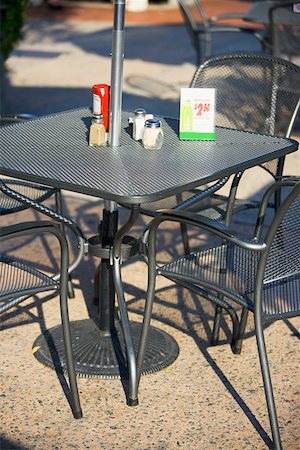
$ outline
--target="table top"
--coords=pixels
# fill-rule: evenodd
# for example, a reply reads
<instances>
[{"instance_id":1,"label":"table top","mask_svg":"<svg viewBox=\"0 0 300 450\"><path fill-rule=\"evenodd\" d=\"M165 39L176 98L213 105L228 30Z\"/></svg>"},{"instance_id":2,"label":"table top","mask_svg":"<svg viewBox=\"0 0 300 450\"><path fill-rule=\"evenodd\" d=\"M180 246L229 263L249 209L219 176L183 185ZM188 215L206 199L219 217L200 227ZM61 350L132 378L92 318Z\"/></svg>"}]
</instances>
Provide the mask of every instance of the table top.
<instances>
[{"instance_id":1,"label":"table top","mask_svg":"<svg viewBox=\"0 0 300 450\"><path fill-rule=\"evenodd\" d=\"M158 200L183 191L218 179L295 151L299 147L295 140L261 135L253 133L216 127L216 141L181 141L178 137L178 121L174 119L161 119L165 137L161 150L145 150L140 142L136 142L131 138L128 122L129 112L122 112L121 145L117 147L92 147L88 145L89 127L91 123L91 108L81 108L11 125L1 128L1 145L0 174L44 184L122 203L132 204L145 203Z\"/></svg>"}]
</instances>

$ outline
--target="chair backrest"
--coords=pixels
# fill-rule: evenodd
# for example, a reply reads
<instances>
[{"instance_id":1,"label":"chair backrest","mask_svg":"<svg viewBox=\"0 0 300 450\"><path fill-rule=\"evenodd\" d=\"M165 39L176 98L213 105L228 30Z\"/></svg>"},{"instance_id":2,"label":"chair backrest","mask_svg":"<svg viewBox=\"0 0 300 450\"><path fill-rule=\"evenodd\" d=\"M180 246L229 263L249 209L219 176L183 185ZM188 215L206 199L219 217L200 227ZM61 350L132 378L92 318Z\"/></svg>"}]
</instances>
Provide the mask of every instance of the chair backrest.
<instances>
[{"instance_id":1,"label":"chair backrest","mask_svg":"<svg viewBox=\"0 0 300 450\"><path fill-rule=\"evenodd\" d=\"M199 1L200 0L178 0L178 4L179 8L184 20L186 27L191 39L193 45L196 51L197 55L197 65L201 60L201 47L199 39L199 33L201 32L205 33L209 27L209 22L203 7Z\"/></svg>"},{"instance_id":2,"label":"chair backrest","mask_svg":"<svg viewBox=\"0 0 300 450\"><path fill-rule=\"evenodd\" d=\"M208 60L197 69L191 83L191 87L216 88L216 125L236 129L265 134L289 137L300 105L300 67L287 61L272 56L253 54L232 54L212 58ZM266 163L262 166L273 175L281 175L284 158Z\"/></svg>"},{"instance_id":3,"label":"chair backrest","mask_svg":"<svg viewBox=\"0 0 300 450\"><path fill-rule=\"evenodd\" d=\"M269 248L265 261L260 262L265 265L263 278L266 285L263 304L263 309L265 314L278 316L285 315L299 315L300 311L300 299L299 295L300 291L300 177L298 182L295 181L294 187L290 188L290 192L279 208L271 225L266 236L266 242ZM274 292L276 291L277 302L274 302ZM289 284L287 288L287 280Z\"/></svg>"},{"instance_id":4,"label":"chair backrest","mask_svg":"<svg viewBox=\"0 0 300 450\"><path fill-rule=\"evenodd\" d=\"M209 23L208 18L202 5L199 0L178 0L178 5L186 23L193 31L198 30L202 28L204 29L209 27Z\"/></svg>"},{"instance_id":5,"label":"chair backrest","mask_svg":"<svg viewBox=\"0 0 300 450\"><path fill-rule=\"evenodd\" d=\"M272 43L272 51L273 55L292 61L300 65L300 13L293 12L293 5L297 2L280 3L270 9L269 14Z\"/></svg>"}]
</instances>

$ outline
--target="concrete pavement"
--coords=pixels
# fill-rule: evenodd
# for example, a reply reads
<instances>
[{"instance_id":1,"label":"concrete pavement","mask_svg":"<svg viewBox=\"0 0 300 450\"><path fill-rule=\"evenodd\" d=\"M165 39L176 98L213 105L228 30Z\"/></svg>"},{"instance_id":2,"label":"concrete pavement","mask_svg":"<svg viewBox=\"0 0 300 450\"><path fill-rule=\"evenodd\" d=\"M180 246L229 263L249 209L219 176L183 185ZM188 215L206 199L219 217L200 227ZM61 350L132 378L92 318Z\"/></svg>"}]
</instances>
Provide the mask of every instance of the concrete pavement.
<instances>
[{"instance_id":1,"label":"concrete pavement","mask_svg":"<svg viewBox=\"0 0 300 450\"><path fill-rule=\"evenodd\" d=\"M41 115L91 104L91 86L96 83L110 83L110 65L112 14L111 5L90 3L66 2L63 12L53 12L44 7L31 8L23 39L7 61L8 74L3 111L10 113L23 112ZM150 5L149 10L144 13L126 13L124 76L124 92L123 101L124 109L133 109L144 106L149 112L154 111L159 114L177 116L180 87L188 87L195 69L195 52L191 45L188 33L183 24L178 9L169 5ZM235 34L228 36L216 36L214 46L216 53L238 50L259 51L260 47L255 38L240 34L238 39ZM230 1L230 9L246 10L250 5L246 2ZM218 2L214 1L215 13L224 11L224 7L217 6Z\"/></svg>"},{"instance_id":2,"label":"concrete pavement","mask_svg":"<svg viewBox=\"0 0 300 450\"><path fill-rule=\"evenodd\" d=\"M270 448L269 426L253 330L253 321L249 321L243 352L240 356L233 355L228 344L231 323L226 316L222 325L221 346L209 347L213 318L213 307L163 279L158 279L153 324L171 334L179 344L180 353L176 361L167 369L142 378L139 407L126 407L124 390L120 380L78 379L84 418L78 421L73 419L64 391L64 382L54 371L40 364L32 354L32 343L42 331L60 322L58 297L43 295L32 298L2 316L1 345L1 423L2 431L1 450L47 450L52 449L131 450L260 450ZM109 5L96 14L90 6L72 2L72 18L51 15L46 9L32 11L26 27L24 37L7 62L6 112L24 112L41 115L91 104L91 88L94 83L110 83L110 63L111 27ZM158 8L151 8L151 21L148 13L135 22L131 20L127 27L124 70L124 108L146 107L148 111L168 115L178 115L179 88L188 85L194 72L195 54L186 31L173 8L164 8L164 22ZM270 350L270 360L284 449L297 450L299 443L299 388L298 369L300 320L296 319L275 323L265 330ZM93 302L93 275L97 261L91 257L84 259L74 276L76 298L70 301L71 320L94 317L98 314ZM125 264L122 272L131 320L142 321L147 275L146 265L137 258ZM101 200L64 192L66 213L75 219L88 237L95 234L103 205ZM53 267L52 253L57 251L50 242L37 239L26 243L27 259L42 261L43 267L51 271ZM160 244L160 259L169 259L169 251L181 252L180 237L177 227L167 226ZM236 45L255 51L254 43L235 39L216 42L218 48L231 50ZM36 219L36 213L28 211L5 217L5 223ZM299 155L288 157L287 172L292 173L299 164ZM139 236L148 221L142 217L134 229L134 235ZM9 251L16 256L23 254L24 243L19 243ZM250 185L259 191L265 181L254 176ZM244 8L249 6L249 2L227 2ZM124 221L127 213L121 210L120 222ZM159 24L153 20L160 16Z\"/></svg>"}]
</instances>

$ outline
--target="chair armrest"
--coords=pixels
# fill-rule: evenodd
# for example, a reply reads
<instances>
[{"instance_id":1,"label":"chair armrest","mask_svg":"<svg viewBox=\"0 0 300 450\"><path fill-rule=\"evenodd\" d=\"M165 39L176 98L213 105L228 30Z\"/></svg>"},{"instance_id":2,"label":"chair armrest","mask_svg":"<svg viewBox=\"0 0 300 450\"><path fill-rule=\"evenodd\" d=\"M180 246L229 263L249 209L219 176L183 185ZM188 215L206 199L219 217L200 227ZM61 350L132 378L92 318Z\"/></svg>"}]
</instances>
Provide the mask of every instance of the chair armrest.
<instances>
[{"instance_id":1,"label":"chair armrest","mask_svg":"<svg viewBox=\"0 0 300 450\"><path fill-rule=\"evenodd\" d=\"M213 220L203 216L190 213L186 211L161 210L157 212L160 214L150 222L149 226L150 234L152 228L157 229L160 223L164 221L173 221L193 226L195 226L210 232L223 239L248 250L264 251L266 247L266 243L258 243L251 240L246 240L236 231L222 223Z\"/></svg>"},{"instance_id":2,"label":"chair armrest","mask_svg":"<svg viewBox=\"0 0 300 450\"><path fill-rule=\"evenodd\" d=\"M229 178L230 177L225 177L221 179L220 179L215 183L202 191L201 191L185 201L182 202L175 207L174 210L178 211L187 209L193 206L197 203L204 200L205 198L210 196L214 193L220 189L225 185Z\"/></svg>"},{"instance_id":3,"label":"chair armrest","mask_svg":"<svg viewBox=\"0 0 300 450\"><path fill-rule=\"evenodd\" d=\"M26 222L12 225L0 228L0 242L22 236L41 233L49 233L55 236L59 242L60 246L61 263L60 264L60 272L51 277L55 281L59 279L61 286L64 286L64 289L67 289L67 275L69 266L68 245L66 238L59 228L59 225L49 221L36 221L32 222ZM34 293L32 290L25 289L12 297L10 300L5 302L0 308L0 313L2 313L22 302ZM40 292L43 290L41 289L35 292Z\"/></svg>"},{"instance_id":4,"label":"chair armrest","mask_svg":"<svg viewBox=\"0 0 300 450\"><path fill-rule=\"evenodd\" d=\"M38 203L27 197L15 191L9 187L0 179L0 190L7 195L24 204L46 215L52 219L63 225L68 226L74 234L77 240L77 244L78 250L77 254L73 261L69 266L68 273L72 273L78 265L83 257L87 252L86 239L77 223L67 217L63 216L42 204ZM57 277L55 274L55 280Z\"/></svg>"},{"instance_id":5,"label":"chair armrest","mask_svg":"<svg viewBox=\"0 0 300 450\"><path fill-rule=\"evenodd\" d=\"M209 22L212 23L222 20L231 19L244 19L244 15L242 13L238 13L230 12L231 13L226 13L215 16L213 16L209 18Z\"/></svg>"},{"instance_id":6,"label":"chair armrest","mask_svg":"<svg viewBox=\"0 0 300 450\"><path fill-rule=\"evenodd\" d=\"M8 196L13 198L19 202L24 204L46 215L60 223L68 226L72 229L76 236L84 237L83 233L79 227L74 221L67 217L61 215L55 211L23 195L9 187L0 179L0 190Z\"/></svg>"},{"instance_id":7,"label":"chair armrest","mask_svg":"<svg viewBox=\"0 0 300 450\"><path fill-rule=\"evenodd\" d=\"M300 181L300 176L290 175L284 175L280 176L277 176L275 177L276 181L283 182L285 186L286 185L294 185L295 183Z\"/></svg>"},{"instance_id":8,"label":"chair armrest","mask_svg":"<svg viewBox=\"0 0 300 450\"><path fill-rule=\"evenodd\" d=\"M42 231L43 228L48 227L52 227L57 228L57 225L50 221L31 221L29 222L25 222L7 226L0 228L0 242L10 238L14 238L21 235Z\"/></svg>"},{"instance_id":9,"label":"chair armrest","mask_svg":"<svg viewBox=\"0 0 300 450\"><path fill-rule=\"evenodd\" d=\"M213 33L216 32L244 32L249 33L252 35L256 36L256 35L260 36L261 34L256 29L240 26L221 25L217 25L215 27L211 27L208 31Z\"/></svg>"}]
</instances>

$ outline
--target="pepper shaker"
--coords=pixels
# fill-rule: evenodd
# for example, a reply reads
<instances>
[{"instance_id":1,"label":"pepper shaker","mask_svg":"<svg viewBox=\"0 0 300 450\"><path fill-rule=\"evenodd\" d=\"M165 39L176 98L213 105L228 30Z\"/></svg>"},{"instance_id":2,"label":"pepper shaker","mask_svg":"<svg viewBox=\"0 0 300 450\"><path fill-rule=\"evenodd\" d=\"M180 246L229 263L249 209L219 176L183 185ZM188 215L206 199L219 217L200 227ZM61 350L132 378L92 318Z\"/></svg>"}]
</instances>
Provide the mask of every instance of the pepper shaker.
<instances>
[{"instance_id":1,"label":"pepper shaker","mask_svg":"<svg viewBox=\"0 0 300 450\"><path fill-rule=\"evenodd\" d=\"M92 123L90 128L89 141L89 145L92 146L96 146L105 145L106 143L106 131L105 127L103 123L103 115L99 114L93 114Z\"/></svg>"},{"instance_id":2,"label":"pepper shaker","mask_svg":"<svg viewBox=\"0 0 300 450\"><path fill-rule=\"evenodd\" d=\"M164 135L163 136L163 131L161 125L161 121L157 119L149 119L147 120L146 120L142 139L143 145L145 149L159 149L162 147Z\"/></svg>"}]
</instances>

